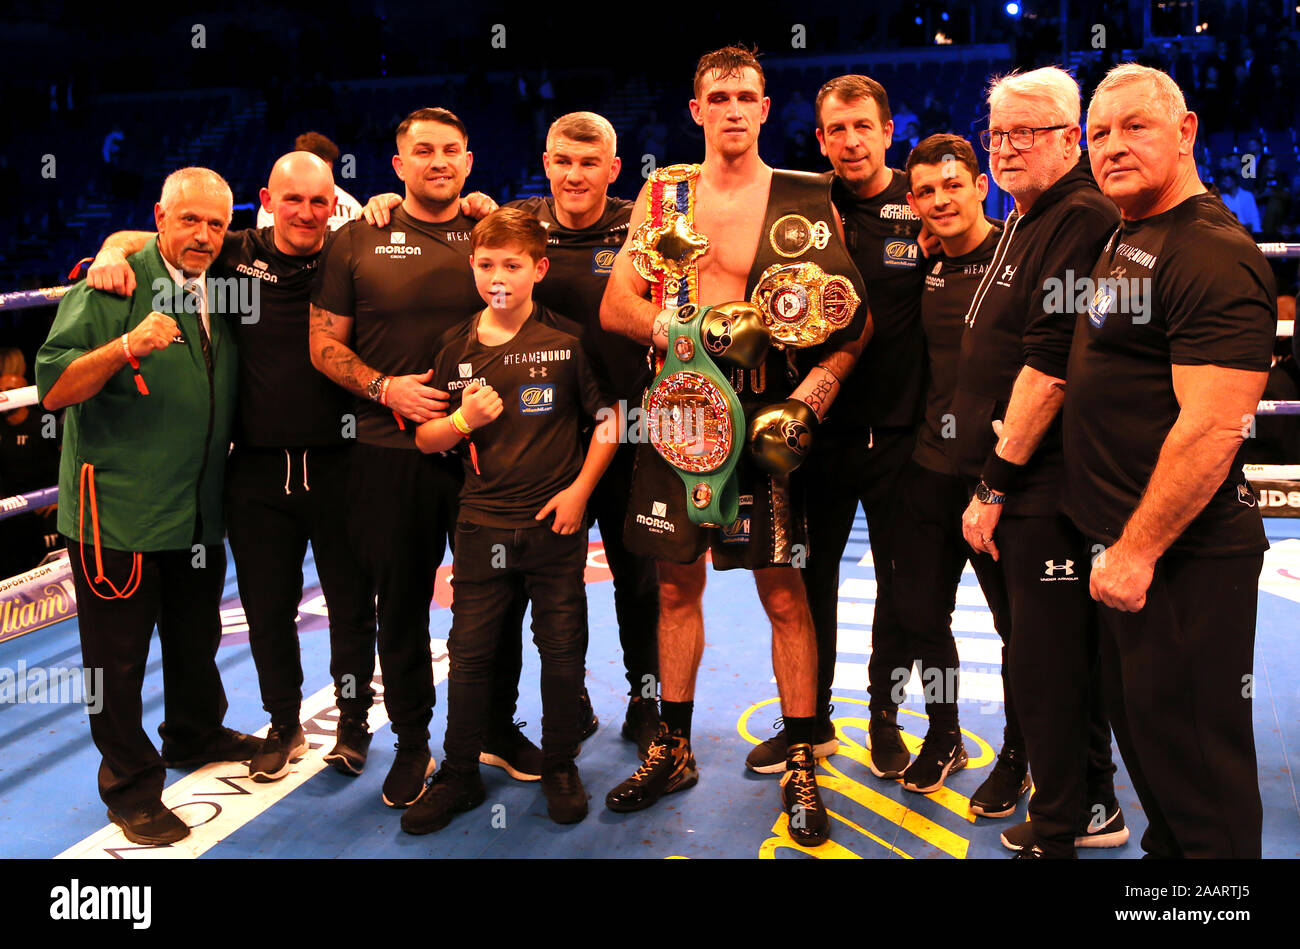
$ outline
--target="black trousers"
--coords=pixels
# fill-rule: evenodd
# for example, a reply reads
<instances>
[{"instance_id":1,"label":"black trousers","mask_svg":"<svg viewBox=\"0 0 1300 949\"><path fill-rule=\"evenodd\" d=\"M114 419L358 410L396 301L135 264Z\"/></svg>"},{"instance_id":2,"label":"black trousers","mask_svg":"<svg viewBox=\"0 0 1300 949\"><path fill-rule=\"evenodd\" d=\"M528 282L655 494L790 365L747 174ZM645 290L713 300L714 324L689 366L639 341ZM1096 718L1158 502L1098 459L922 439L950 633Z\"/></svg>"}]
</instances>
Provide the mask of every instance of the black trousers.
<instances>
[{"instance_id":1,"label":"black trousers","mask_svg":"<svg viewBox=\"0 0 1300 949\"><path fill-rule=\"evenodd\" d=\"M215 659L221 637L219 606L225 580L226 562L224 545L210 545L197 554L189 549L141 554L140 584L129 598L102 599L98 594L113 595L106 583L92 583L96 570L93 546L67 540L78 606L78 623L84 669L103 669L103 709L89 716L92 738L102 757L98 778L100 797L114 810L123 811L160 801L165 775L160 755L143 728L141 695L153 629L157 625L161 647L166 720L158 727L167 756L188 757L218 739L228 704ZM123 591L133 566L133 553L102 549L104 576Z\"/></svg>"},{"instance_id":2,"label":"black trousers","mask_svg":"<svg viewBox=\"0 0 1300 949\"><path fill-rule=\"evenodd\" d=\"M386 709L399 743L417 744L429 741L428 727L436 699L432 670L429 631L429 615L436 571L454 534L462 476L461 462L456 458L424 454L414 449L389 448L361 443L352 448L349 466L346 518L349 539L355 549L367 590L376 597L378 622L377 645L384 678ZM511 720L516 708L522 644L515 649L504 649L493 701L494 716L503 724ZM511 599L515 629L520 627L526 601L516 593Z\"/></svg>"},{"instance_id":3,"label":"black trousers","mask_svg":"<svg viewBox=\"0 0 1300 949\"><path fill-rule=\"evenodd\" d=\"M1091 816L1090 807L1100 804L1109 809L1115 805L1110 733L1101 686L1096 621L1087 581L1091 546L1063 515L1000 518L994 537L1000 553L1000 568L1010 607L1011 635L1005 658L1009 659L1011 686L1036 788L1028 806L1035 834L1047 854L1073 854L1075 837Z\"/></svg>"},{"instance_id":4,"label":"black trousers","mask_svg":"<svg viewBox=\"0 0 1300 949\"><path fill-rule=\"evenodd\" d=\"M658 677L657 629L658 619L658 580L654 561L630 552L623 542L624 525L630 496L636 444L628 443L619 446L613 460L594 491L589 502L589 516L599 524L607 563L613 576L615 611L630 695L643 695L648 683L653 697Z\"/></svg>"},{"instance_id":5,"label":"black trousers","mask_svg":"<svg viewBox=\"0 0 1300 949\"><path fill-rule=\"evenodd\" d=\"M1116 740L1149 824L1141 845L1151 856L1169 858L1260 858L1262 847L1262 813L1252 721L1252 676L1259 575L1264 557L1260 554L1237 557L1164 556L1158 560L1143 610L1128 614L1098 604L1106 694Z\"/></svg>"},{"instance_id":6,"label":"black trousers","mask_svg":"<svg viewBox=\"0 0 1300 949\"><path fill-rule=\"evenodd\" d=\"M450 664L447 730L444 745L447 767L454 771L477 771L480 751L493 714L494 671L497 647L507 638L514 639L510 604L515 590L522 586L533 607L532 630L541 656L542 750L547 766L572 759L579 738L578 699L585 673L584 652L587 639L587 608L584 579L587 545L587 530L560 536L546 526L504 530L461 521L457 526L453 579L453 622L449 642Z\"/></svg>"},{"instance_id":7,"label":"black trousers","mask_svg":"<svg viewBox=\"0 0 1300 949\"><path fill-rule=\"evenodd\" d=\"M958 726L958 654L952 630L952 615L963 568L971 555L992 560L983 554L975 555L962 536L961 517L969 498L960 477L933 471L909 460L903 475L892 533L894 538L893 579L896 615L909 643L908 660L919 659L929 727L954 728ZM1008 625L1006 614L994 609L994 623L1000 629ZM910 670L905 667L894 672L900 689Z\"/></svg>"},{"instance_id":8,"label":"black trousers","mask_svg":"<svg viewBox=\"0 0 1300 949\"><path fill-rule=\"evenodd\" d=\"M893 695L893 670L911 665L906 634L896 615L892 566L894 510L898 503L899 479L915 446L915 429L878 429L869 436L814 439L812 453L798 475L803 478L808 494L809 555L803 572L818 648L817 710L820 715L830 702L837 652L837 617L840 563L860 502L866 515L877 586L872 629L872 653L869 663L870 708L873 712L897 708Z\"/></svg>"},{"instance_id":9,"label":"black trousers","mask_svg":"<svg viewBox=\"0 0 1300 949\"><path fill-rule=\"evenodd\" d=\"M348 448L293 450L236 448L227 463L226 498L228 537L237 574L240 597L249 626L249 645L256 665L264 707L274 724L294 724L299 722L303 677L296 621L303 585L302 563L309 540L329 613L330 667L339 711L346 717L365 717L373 701L374 654L376 635L376 611L348 537L342 512L347 508Z\"/></svg>"}]
</instances>

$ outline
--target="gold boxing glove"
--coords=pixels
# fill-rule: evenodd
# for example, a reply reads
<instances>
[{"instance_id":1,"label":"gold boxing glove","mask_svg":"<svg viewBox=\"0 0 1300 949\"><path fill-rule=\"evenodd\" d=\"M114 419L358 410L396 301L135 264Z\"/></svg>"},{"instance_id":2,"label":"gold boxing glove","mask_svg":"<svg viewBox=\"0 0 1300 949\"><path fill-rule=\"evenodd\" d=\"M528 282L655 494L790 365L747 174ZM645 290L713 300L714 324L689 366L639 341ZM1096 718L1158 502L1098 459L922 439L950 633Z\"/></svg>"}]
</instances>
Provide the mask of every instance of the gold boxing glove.
<instances>
[{"instance_id":1,"label":"gold boxing glove","mask_svg":"<svg viewBox=\"0 0 1300 949\"><path fill-rule=\"evenodd\" d=\"M707 350L714 359L740 368L755 369L762 365L770 349L771 337L760 310L748 301L737 301L706 308L700 328L700 336Z\"/></svg>"},{"instance_id":2,"label":"gold boxing glove","mask_svg":"<svg viewBox=\"0 0 1300 949\"><path fill-rule=\"evenodd\" d=\"M771 474L781 476L789 474L805 461L811 444L812 432L818 421L815 412L805 403L794 398L769 406L757 412L748 424L749 446L753 457L759 467Z\"/></svg>"}]
</instances>

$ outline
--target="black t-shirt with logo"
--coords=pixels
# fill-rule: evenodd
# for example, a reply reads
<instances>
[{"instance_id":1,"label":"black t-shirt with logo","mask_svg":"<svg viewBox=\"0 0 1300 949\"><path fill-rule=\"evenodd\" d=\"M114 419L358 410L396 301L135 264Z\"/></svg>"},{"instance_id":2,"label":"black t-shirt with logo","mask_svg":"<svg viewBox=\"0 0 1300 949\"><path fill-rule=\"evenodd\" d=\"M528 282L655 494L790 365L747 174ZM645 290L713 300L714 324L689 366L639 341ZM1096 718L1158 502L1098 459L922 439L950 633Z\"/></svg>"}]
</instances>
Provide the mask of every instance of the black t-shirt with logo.
<instances>
[{"instance_id":1,"label":"black t-shirt with logo","mask_svg":"<svg viewBox=\"0 0 1300 949\"><path fill-rule=\"evenodd\" d=\"M486 526L504 528L537 527L535 516L555 494L570 486L581 470L585 450L578 437L581 425L611 403L601 391L581 344L581 327L535 304L533 313L511 340L496 346L485 345L477 338L480 313L439 340L433 384L450 392L450 412L459 407L464 388L474 381L492 386L503 400L502 415L472 434L473 453L462 443L465 459L465 482L460 496L459 519Z\"/></svg>"},{"instance_id":2,"label":"black t-shirt with logo","mask_svg":"<svg viewBox=\"0 0 1300 949\"><path fill-rule=\"evenodd\" d=\"M832 200L842 218L847 248L865 283L874 327L873 336L833 406L824 429L830 431L853 431L873 427L912 427L921 418L925 381L925 344L921 321L921 299L924 265L917 238L923 224L907 204L908 178L902 171L892 168L892 182L880 193L868 199L858 198L837 175L832 186Z\"/></svg>"},{"instance_id":3,"label":"black t-shirt with logo","mask_svg":"<svg viewBox=\"0 0 1300 949\"><path fill-rule=\"evenodd\" d=\"M325 310L353 319L351 347L361 360L379 372L391 375L421 374L432 368L439 337L464 323L467 315L482 307L469 263L471 231L475 222L463 214L439 224L416 220L398 206L387 227L377 228L360 219L340 227L323 259L321 277L312 302ZM414 449L414 425L408 421L401 430L391 410L369 399L357 400L357 438L365 444Z\"/></svg>"},{"instance_id":4,"label":"black t-shirt with logo","mask_svg":"<svg viewBox=\"0 0 1300 949\"><path fill-rule=\"evenodd\" d=\"M997 441L991 421L1004 418L1016 379L1025 365L1057 379L1065 376L1077 305L1076 280L1089 273L1108 237L1119 222L1118 210L1099 190L1084 154L1076 165L1045 191L1023 216L1014 210L1008 217L993 258L972 301L962 337L957 385L951 404L955 430L946 450L960 475L970 481L978 480ZM1053 516L1059 510L1063 463L1060 417L1054 418L1005 502L1002 516Z\"/></svg>"},{"instance_id":5,"label":"black t-shirt with logo","mask_svg":"<svg viewBox=\"0 0 1300 949\"><path fill-rule=\"evenodd\" d=\"M1095 289L1090 306L1078 316L1070 355L1064 417L1068 484L1063 509L1084 534L1111 543L1117 540L1148 484L1162 446L1181 410L1173 388L1171 366L1211 365L1256 372L1269 371L1276 330L1276 290L1271 270L1252 238L1217 197L1203 193L1187 199L1168 211L1142 220L1124 222L1107 243L1090 275ZM1259 553L1267 548L1260 512L1236 459L1225 481L1169 550L1194 557Z\"/></svg>"},{"instance_id":6,"label":"black t-shirt with logo","mask_svg":"<svg viewBox=\"0 0 1300 949\"><path fill-rule=\"evenodd\" d=\"M633 202L608 196L604 213L592 227L574 231L560 224L556 217L553 197L531 197L508 204L535 216L547 230L547 254L551 266L544 279L533 288L534 300L555 312L564 314L582 324L585 350L603 392L615 399L623 399L635 406L651 377L647 356L648 348L620 334L607 331L600 324L600 306L616 254L626 240Z\"/></svg>"},{"instance_id":7,"label":"black t-shirt with logo","mask_svg":"<svg viewBox=\"0 0 1300 949\"><path fill-rule=\"evenodd\" d=\"M241 304L255 303L255 311L248 314L246 306L225 308L238 345L240 365L238 407L233 437L236 444L262 448L339 446L345 443L343 416L351 411L352 397L311 365L308 343L309 307L321 253L300 256L281 253L274 244L273 227L229 232L208 276L238 281ZM210 305L216 303L212 285L208 286Z\"/></svg>"},{"instance_id":8,"label":"black t-shirt with logo","mask_svg":"<svg viewBox=\"0 0 1300 949\"><path fill-rule=\"evenodd\" d=\"M921 305L929 368L924 418L919 429L913 459L928 470L950 475L958 473L944 450L952 435L948 424L952 419L949 410L957 378L964 318L976 290L992 258L1001 234L1001 222L994 222L994 227L978 246L966 254L951 258L939 255L926 261L925 285Z\"/></svg>"}]
</instances>

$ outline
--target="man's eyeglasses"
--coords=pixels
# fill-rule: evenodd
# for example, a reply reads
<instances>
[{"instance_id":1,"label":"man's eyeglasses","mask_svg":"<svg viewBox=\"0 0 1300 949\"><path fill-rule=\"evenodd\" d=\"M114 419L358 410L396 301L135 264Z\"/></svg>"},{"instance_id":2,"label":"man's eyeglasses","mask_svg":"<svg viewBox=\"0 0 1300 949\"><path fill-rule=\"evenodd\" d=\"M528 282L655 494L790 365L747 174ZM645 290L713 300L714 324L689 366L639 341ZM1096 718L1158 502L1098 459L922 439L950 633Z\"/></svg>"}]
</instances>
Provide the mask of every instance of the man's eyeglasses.
<instances>
[{"instance_id":1,"label":"man's eyeglasses","mask_svg":"<svg viewBox=\"0 0 1300 949\"><path fill-rule=\"evenodd\" d=\"M998 130L985 129L980 134L980 141L986 151L993 152L1000 149L1004 136L1010 139L1012 147L1018 150L1026 150L1033 146L1036 132L1043 131L1061 130L1070 127L1066 125L1055 125L1046 127L1017 127L1005 132Z\"/></svg>"}]
</instances>

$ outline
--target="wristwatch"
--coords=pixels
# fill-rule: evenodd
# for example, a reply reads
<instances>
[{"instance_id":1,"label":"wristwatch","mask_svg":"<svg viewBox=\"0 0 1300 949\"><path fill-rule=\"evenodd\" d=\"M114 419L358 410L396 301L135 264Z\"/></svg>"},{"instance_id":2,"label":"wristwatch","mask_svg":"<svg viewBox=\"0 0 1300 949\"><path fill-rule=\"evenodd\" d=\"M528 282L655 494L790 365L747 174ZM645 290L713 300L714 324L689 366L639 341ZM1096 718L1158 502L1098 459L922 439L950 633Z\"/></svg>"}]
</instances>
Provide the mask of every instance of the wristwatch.
<instances>
[{"instance_id":1,"label":"wristwatch","mask_svg":"<svg viewBox=\"0 0 1300 949\"><path fill-rule=\"evenodd\" d=\"M1004 493L996 493L982 480L977 486L974 493L975 498L982 503L987 504L1001 504L1005 502L1007 495Z\"/></svg>"},{"instance_id":2,"label":"wristwatch","mask_svg":"<svg viewBox=\"0 0 1300 949\"><path fill-rule=\"evenodd\" d=\"M387 375L381 374L369 382L366 387L366 395L373 401L378 402L380 399L383 381Z\"/></svg>"}]
</instances>

